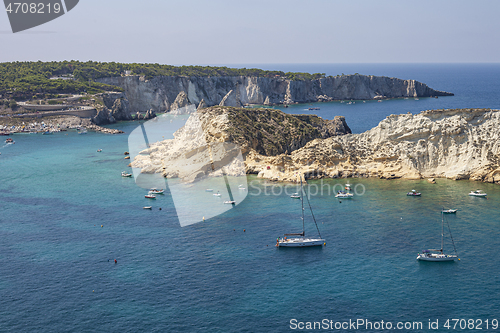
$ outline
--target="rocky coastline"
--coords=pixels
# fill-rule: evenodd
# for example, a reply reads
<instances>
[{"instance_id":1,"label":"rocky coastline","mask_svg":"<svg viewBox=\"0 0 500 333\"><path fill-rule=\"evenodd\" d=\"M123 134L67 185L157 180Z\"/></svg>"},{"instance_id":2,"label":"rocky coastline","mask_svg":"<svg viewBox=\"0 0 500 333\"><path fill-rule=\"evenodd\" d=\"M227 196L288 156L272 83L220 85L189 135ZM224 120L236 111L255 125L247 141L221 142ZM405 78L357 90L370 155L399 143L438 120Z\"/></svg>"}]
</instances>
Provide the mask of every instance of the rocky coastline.
<instances>
[{"instance_id":1,"label":"rocky coastline","mask_svg":"<svg viewBox=\"0 0 500 333\"><path fill-rule=\"evenodd\" d=\"M205 77L170 76L157 76L148 80L143 76L128 76L101 78L96 81L120 87L125 91L119 94L112 94L104 98L104 103L108 109L112 109L116 99L121 99L126 106L135 112L146 112L151 109L154 113L165 112L171 112L190 105L198 107L221 106L241 107L247 105L271 105L319 102L325 102L337 100L365 100L413 97L426 97L453 96L453 93L435 90L420 82L413 80L404 80L395 78L354 74L325 77L311 80L292 80L281 77L249 77L245 76Z\"/></svg>"},{"instance_id":2,"label":"rocky coastline","mask_svg":"<svg viewBox=\"0 0 500 333\"><path fill-rule=\"evenodd\" d=\"M205 145L224 144L235 144L241 149L245 173L275 181L297 181L297 175L303 175L304 179L350 177L374 177L384 179L419 179L432 178L467 179L500 184L500 111L489 109L464 109L428 110L415 115L407 114L389 116L372 129L360 134L351 134L343 117L337 117L332 122L318 117L287 115L278 110L262 109L255 111L243 108L211 107L199 111L191 116L185 126L176 132L175 139L152 143L149 148L136 157L131 165L147 173L161 173L166 177L180 177L189 182L210 175L210 161L203 160L206 153L201 147ZM186 171L182 170L182 161L186 156L199 162L196 167ZM226 174L232 174L229 166Z\"/></svg>"},{"instance_id":3,"label":"rocky coastline","mask_svg":"<svg viewBox=\"0 0 500 333\"><path fill-rule=\"evenodd\" d=\"M4 117L0 118L0 133L6 135L18 133L43 133L48 131L51 132L62 132L70 130L83 130L99 132L109 134L120 134L125 132L115 129L111 129L96 125L89 119L80 118L75 116L52 116L34 120L31 118L22 118Z\"/></svg>"}]
</instances>

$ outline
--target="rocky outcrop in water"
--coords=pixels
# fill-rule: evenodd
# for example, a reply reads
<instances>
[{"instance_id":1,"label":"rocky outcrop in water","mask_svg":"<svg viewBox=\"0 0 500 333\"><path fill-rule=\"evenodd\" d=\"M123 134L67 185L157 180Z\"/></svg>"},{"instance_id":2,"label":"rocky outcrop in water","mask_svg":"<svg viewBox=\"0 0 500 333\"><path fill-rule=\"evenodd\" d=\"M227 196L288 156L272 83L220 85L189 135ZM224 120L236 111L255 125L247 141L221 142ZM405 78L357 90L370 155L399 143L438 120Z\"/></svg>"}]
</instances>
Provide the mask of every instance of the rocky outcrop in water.
<instances>
[{"instance_id":1,"label":"rocky outcrop in water","mask_svg":"<svg viewBox=\"0 0 500 333\"><path fill-rule=\"evenodd\" d=\"M97 125L101 125L114 123L120 120L131 120L132 118L130 112L129 103L124 94L120 93L109 93L107 94L102 94L101 96L103 100L105 106L97 108L97 114L92 118L92 122Z\"/></svg>"},{"instance_id":2,"label":"rocky outcrop in water","mask_svg":"<svg viewBox=\"0 0 500 333\"><path fill-rule=\"evenodd\" d=\"M203 99L208 107L221 104L225 106L236 106L256 104L266 105L302 103L350 99L365 100L383 98L449 96L454 94L432 89L419 81L376 76L354 75L343 75L312 80L294 81L279 77L272 78L266 77L195 77L159 76L147 81L144 77L133 76L102 78L96 81L124 88L124 93L130 104L130 110L142 112L152 109L156 112L164 112L184 107L188 104L198 105Z\"/></svg>"},{"instance_id":3,"label":"rocky outcrop in water","mask_svg":"<svg viewBox=\"0 0 500 333\"><path fill-rule=\"evenodd\" d=\"M144 117L145 121L146 120L152 119L156 117L156 113L151 109L147 111Z\"/></svg>"},{"instance_id":4,"label":"rocky outcrop in water","mask_svg":"<svg viewBox=\"0 0 500 333\"><path fill-rule=\"evenodd\" d=\"M273 109L261 109L254 111L246 109L215 107L198 111L183 129L177 132L174 140L168 140L152 144L150 149L137 156L132 165L142 168L144 172L160 172L169 177L178 177L183 167L172 167L186 164L181 163L188 155L191 160L202 160L205 153L199 147L214 144L233 144L241 149L247 173L254 173L263 178L280 181L296 181L300 174L306 178L341 177L374 177L386 179L402 178L409 179L437 178L464 179L500 183L500 111L488 109L462 109L425 111L415 115L409 114L389 116L372 129L362 134L349 134L347 125L341 117L328 121L315 116L298 115L292 116ZM185 177L195 179L201 174L205 175L210 171L197 169L196 164ZM202 164L208 169L208 163Z\"/></svg>"},{"instance_id":5,"label":"rocky outcrop in water","mask_svg":"<svg viewBox=\"0 0 500 333\"><path fill-rule=\"evenodd\" d=\"M111 114L115 120L132 120L130 112L129 101L124 98L120 98L115 100L112 107Z\"/></svg>"},{"instance_id":6,"label":"rocky outcrop in water","mask_svg":"<svg viewBox=\"0 0 500 333\"><path fill-rule=\"evenodd\" d=\"M116 121L109 109L106 107L102 107L104 108L99 108L95 116L91 118L92 122L97 125L102 125L109 124L117 122Z\"/></svg>"},{"instance_id":7,"label":"rocky outcrop in water","mask_svg":"<svg viewBox=\"0 0 500 333\"><path fill-rule=\"evenodd\" d=\"M288 154L302 147L312 140L350 133L348 127L339 127L338 124L346 124L342 116L333 121L328 121L313 115L290 115L274 109L253 109L226 107L218 107L202 108L191 116L184 127L177 131L174 135L175 139L150 144L150 148L144 151L134 159L132 166L138 168L147 173L162 173L167 177L180 177L184 179L195 179L210 172L210 155L220 155L220 160L225 160L227 156L233 156L236 151L241 152L244 158L248 153L256 153L265 156L273 156L281 154ZM237 164L230 167L228 172L240 170ZM207 147L215 151L207 153Z\"/></svg>"}]
</instances>

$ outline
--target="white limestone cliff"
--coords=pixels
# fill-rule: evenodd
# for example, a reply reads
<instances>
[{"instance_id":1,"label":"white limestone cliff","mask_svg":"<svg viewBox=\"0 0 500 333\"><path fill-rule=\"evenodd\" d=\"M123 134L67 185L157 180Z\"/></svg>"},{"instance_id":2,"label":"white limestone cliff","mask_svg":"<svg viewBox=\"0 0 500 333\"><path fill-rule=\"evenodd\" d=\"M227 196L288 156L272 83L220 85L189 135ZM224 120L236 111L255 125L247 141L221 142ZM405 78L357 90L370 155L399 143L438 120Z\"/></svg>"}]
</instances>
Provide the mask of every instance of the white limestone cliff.
<instances>
[{"instance_id":1,"label":"white limestone cliff","mask_svg":"<svg viewBox=\"0 0 500 333\"><path fill-rule=\"evenodd\" d=\"M417 115L407 114L389 116L372 129L360 134L346 134L343 119L338 119L334 125L317 117L285 115L278 110L264 109L254 113L246 109L211 107L192 117L184 127L176 133L175 139L155 143L134 160L133 166L142 168L144 172L161 172L167 177L179 177L193 180L210 172L205 150L198 148L210 144L233 144L238 146L242 153L247 173L254 173L263 178L280 181L296 181L298 174L303 174L305 178L340 177L374 177L388 179L400 178L409 179L435 178L468 179L489 182L500 183L500 111L488 109L461 109L424 111ZM229 153L233 149L220 149L219 154ZM270 119L268 124L263 123L262 119ZM240 126L244 122L246 127Z\"/></svg>"},{"instance_id":2,"label":"white limestone cliff","mask_svg":"<svg viewBox=\"0 0 500 333\"><path fill-rule=\"evenodd\" d=\"M234 106L258 104L274 105L279 104L305 103L349 99L361 99L365 100L381 98L449 96L453 94L432 89L422 83L412 80L404 80L386 77L358 75L342 75L311 80L295 81L280 77L204 77L158 76L146 81L145 77L136 76L114 77L97 79L97 81L108 84L118 86L124 89L123 95L127 98L133 112L144 112L151 109L156 112L164 112L173 110L182 106L176 105L176 101L182 92L183 103L198 105L203 99L207 106L224 105Z\"/></svg>"}]
</instances>

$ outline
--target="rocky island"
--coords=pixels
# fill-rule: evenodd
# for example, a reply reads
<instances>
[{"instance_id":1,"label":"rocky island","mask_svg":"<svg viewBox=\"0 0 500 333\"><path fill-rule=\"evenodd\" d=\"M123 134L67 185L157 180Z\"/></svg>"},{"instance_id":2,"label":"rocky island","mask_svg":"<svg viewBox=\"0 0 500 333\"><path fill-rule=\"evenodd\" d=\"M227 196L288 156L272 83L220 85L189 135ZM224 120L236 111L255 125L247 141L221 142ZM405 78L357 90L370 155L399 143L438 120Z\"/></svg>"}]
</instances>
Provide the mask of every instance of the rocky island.
<instances>
[{"instance_id":1,"label":"rocky island","mask_svg":"<svg viewBox=\"0 0 500 333\"><path fill-rule=\"evenodd\" d=\"M233 144L240 148L245 173L276 181L296 181L298 173L307 178L365 177L419 179L433 177L456 179L468 179L496 183L500 183L500 111L489 109L461 109L424 111L418 114L392 115L381 121L377 127L360 134L352 134L343 117L336 117L332 121L309 115L290 115L274 109L251 109L216 106L199 110L191 116L185 126L176 132L174 139L152 143L149 148L136 157L130 165L148 173L161 173L166 177L180 177L189 182L211 174L210 162L203 147L220 144ZM186 157L195 162L196 168L187 170L181 168ZM228 165L226 174L237 173L238 168ZM221 149L219 153L231 154L230 150ZM219 160L224 160L224 156L219 156Z\"/></svg>"}]
</instances>

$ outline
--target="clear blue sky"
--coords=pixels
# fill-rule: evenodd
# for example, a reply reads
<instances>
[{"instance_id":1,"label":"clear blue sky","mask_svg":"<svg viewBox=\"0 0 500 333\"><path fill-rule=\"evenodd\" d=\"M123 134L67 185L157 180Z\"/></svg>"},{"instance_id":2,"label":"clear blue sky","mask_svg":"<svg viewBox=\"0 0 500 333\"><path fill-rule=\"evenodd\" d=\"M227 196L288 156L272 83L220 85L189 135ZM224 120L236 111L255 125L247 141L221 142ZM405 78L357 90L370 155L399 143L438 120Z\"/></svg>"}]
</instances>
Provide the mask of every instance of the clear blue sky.
<instances>
[{"instance_id":1,"label":"clear blue sky","mask_svg":"<svg viewBox=\"0 0 500 333\"><path fill-rule=\"evenodd\" d=\"M500 0L467 1L461 0L352 0L348 1L322 0L254 0L250 1L226 0L189 0L179 1L157 0L132 1L128 0L80 0L79 4L71 11L58 19L24 32L12 34L6 12L0 12L0 61L23 61L82 60L176 64L343 63L427 63L500 62Z\"/></svg>"}]
</instances>

